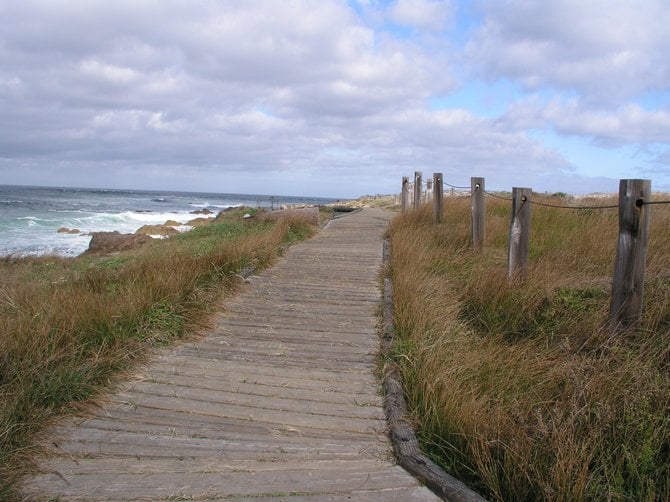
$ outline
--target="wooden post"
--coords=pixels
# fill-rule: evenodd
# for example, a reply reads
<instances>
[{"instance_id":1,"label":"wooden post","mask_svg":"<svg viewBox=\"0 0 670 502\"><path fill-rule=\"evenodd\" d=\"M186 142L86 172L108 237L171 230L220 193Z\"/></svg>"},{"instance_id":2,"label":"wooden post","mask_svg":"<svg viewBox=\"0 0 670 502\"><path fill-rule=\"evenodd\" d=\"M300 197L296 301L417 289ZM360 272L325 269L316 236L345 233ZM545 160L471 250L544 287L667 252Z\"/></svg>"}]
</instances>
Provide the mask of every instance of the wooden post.
<instances>
[{"instance_id":1,"label":"wooden post","mask_svg":"<svg viewBox=\"0 0 670 502\"><path fill-rule=\"evenodd\" d=\"M414 209L418 209L421 204L422 182L422 172L415 172L414 191Z\"/></svg>"},{"instance_id":2,"label":"wooden post","mask_svg":"<svg viewBox=\"0 0 670 502\"><path fill-rule=\"evenodd\" d=\"M409 181L408 177L402 177L401 198L401 207L403 213L407 212L409 205Z\"/></svg>"},{"instance_id":3,"label":"wooden post","mask_svg":"<svg viewBox=\"0 0 670 502\"><path fill-rule=\"evenodd\" d=\"M430 203L432 199L433 195L433 180L431 179L427 179L426 182L426 199L425 197L426 203Z\"/></svg>"},{"instance_id":4,"label":"wooden post","mask_svg":"<svg viewBox=\"0 0 670 502\"><path fill-rule=\"evenodd\" d=\"M530 199L532 192L532 188L524 188L514 187L512 194L512 216L509 235L508 266L508 277L510 280L524 278L526 271L528 259L531 213L531 208Z\"/></svg>"},{"instance_id":5,"label":"wooden post","mask_svg":"<svg viewBox=\"0 0 670 502\"><path fill-rule=\"evenodd\" d=\"M650 219L650 206L643 204L651 199L651 181L640 179L621 179L619 190L619 232L614 271L609 319L611 328L616 331L630 326L638 320L642 311L644 278Z\"/></svg>"},{"instance_id":6,"label":"wooden post","mask_svg":"<svg viewBox=\"0 0 670 502\"><path fill-rule=\"evenodd\" d=\"M473 250L481 250L485 244L485 182L484 178L478 177L471 177L471 215L472 237Z\"/></svg>"},{"instance_id":7,"label":"wooden post","mask_svg":"<svg viewBox=\"0 0 670 502\"><path fill-rule=\"evenodd\" d=\"M442 220L443 196L443 173L433 173L433 218L435 223L440 223Z\"/></svg>"}]
</instances>

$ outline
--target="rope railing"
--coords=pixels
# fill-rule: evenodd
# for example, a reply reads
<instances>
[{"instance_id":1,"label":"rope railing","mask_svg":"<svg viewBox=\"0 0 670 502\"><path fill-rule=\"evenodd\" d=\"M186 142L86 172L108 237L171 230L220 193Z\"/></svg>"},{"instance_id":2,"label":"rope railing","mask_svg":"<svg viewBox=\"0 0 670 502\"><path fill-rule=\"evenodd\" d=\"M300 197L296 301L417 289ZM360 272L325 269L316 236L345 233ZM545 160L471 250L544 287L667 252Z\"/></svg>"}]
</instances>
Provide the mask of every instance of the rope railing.
<instances>
[{"instance_id":1,"label":"rope railing","mask_svg":"<svg viewBox=\"0 0 670 502\"><path fill-rule=\"evenodd\" d=\"M532 199L528 202L533 205L552 208L574 210L601 210L616 209L620 206L618 204L602 205L569 205L571 206L542 202ZM472 190L470 186L458 185L443 181L443 185L462 193ZM498 199L511 202L513 199L509 197L502 196L489 191L484 190L484 192L487 196ZM670 205L670 200L665 200L661 201L644 201L640 202L640 205ZM415 184L411 180L408 184L409 189L413 189Z\"/></svg>"},{"instance_id":2,"label":"rope railing","mask_svg":"<svg viewBox=\"0 0 670 502\"><path fill-rule=\"evenodd\" d=\"M581 210L602 210L619 209L619 234L612 287L612 298L610 309L609 325L615 332L635 322L641 315L646 250L648 238L650 211L641 210L644 206L659 205L670 205L670 200L651 200L651 180L627 179L620 180L618 204L584 205L565 205L533 200L531 188L513 187L511 197L496 194L486 190L484 178L472 177L470 187L443 182L442 173L433 173L433 218L436 223L442 222L443 211L442 200L443 185L459 190L469 188L472 196L472 244L475 251L485 246L485 219L486 207L484 195L511 203L512 213L508 254L508 277L514 281L525 278L529 253L530 209L531 205L560 209ZM408 177L403 179L403 213L409 209ZM415 172L416 185L421 184L421 172ZM421 192L414 199L414 207L419 208Z\"/></svg>"},{"instance_id":3,"label":"rope railing","mask_svg":"<svg viewBox=\"0 0 670 502\"><path fill-rule=\"evenodd\" d=\"M534 205L546 207L562 209L581 210L607 209L615 209L619 207L619 204L614 205L586 206L569 206L553 204L540 202L532 199L531 198L530 203Z\"/></svg>"},{"instance_id":4,"label":"rope railing","mask_svg":"<svg viewBox=\"0 0 670 502\"><path fill-rule=\"evenodd\" d=\"M443 184L450 187L451 188L459 190L470 190L471 187L469 186L461 186L455 185L445 182L443 182Z\"/></svg>"},{"instance_id":5,"label":"rope railing","mask_svg":"<svg viewBox=\"0 0 670 502\"><path fill-rule=\"evenodd\" d=\"M506 197L498 195L488 191L484 190L484 192L486 195L491 197L494 198L507 201L512 201L512 198L510 197Z\"/></svg>"}]
</instances>

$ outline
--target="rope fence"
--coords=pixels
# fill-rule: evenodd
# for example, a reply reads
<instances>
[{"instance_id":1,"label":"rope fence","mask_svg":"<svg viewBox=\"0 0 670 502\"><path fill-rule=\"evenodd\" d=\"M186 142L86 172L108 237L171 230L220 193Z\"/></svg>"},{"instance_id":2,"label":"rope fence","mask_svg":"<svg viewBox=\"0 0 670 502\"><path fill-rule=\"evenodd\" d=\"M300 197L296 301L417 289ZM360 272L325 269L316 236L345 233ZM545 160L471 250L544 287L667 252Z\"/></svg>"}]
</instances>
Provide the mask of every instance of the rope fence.
<instances>
[{"instance_id":1,"label":"rope fence","mask_svg":"<svg viewBox=\"0 0 670 502\"><path fill-rule=\"evenodd\" d=\"M437 223L442 221L444 209L442 202L444 186L460 190L469 189L471 200L472 247L477 251L485 246L485 196L512 203L508 248L508 279L515 282L525 278L528 262L531 213L529 208L533 205L557 209L580 210L602 210L619 209L619 228L608 325L615 333L639 321L642 309L642 297L650 217L650 211L643 208L653 205L670 205L670 200L651 201L651 180L627 179L620 180L618 204L588 205L563 205L533 200L531 188L513 187L511 197L503 196L485 190L485 178L471 177L471 186L467 187L444 182L441 173L434 173L432 181L426 183L425 201L421 201L422 172L416 172L413 185L407 177L403 177L401 198L403 213L409 210L409 186L413 187L413 208L418 209L423 202L433 201L433 220Z\"/></svg>"}]
</instances>

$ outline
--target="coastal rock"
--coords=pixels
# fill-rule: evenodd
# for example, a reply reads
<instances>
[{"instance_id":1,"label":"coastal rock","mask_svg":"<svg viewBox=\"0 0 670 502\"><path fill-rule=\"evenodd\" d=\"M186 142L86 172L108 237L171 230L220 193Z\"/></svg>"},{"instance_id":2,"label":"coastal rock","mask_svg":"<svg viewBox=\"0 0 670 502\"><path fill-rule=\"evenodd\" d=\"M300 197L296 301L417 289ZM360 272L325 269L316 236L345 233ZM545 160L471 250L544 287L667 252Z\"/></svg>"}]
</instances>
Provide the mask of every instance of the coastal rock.
<instances>
[{"instance_id":1,"label":"coastal rock","mask_svg":"<svg viewBox=\"0 0 670 502\"><path fill-rule=\"evenodd\" d=\"M201 218L196 218L188 221L185 225L196 227L202 226L214 221L214 218L205 218L199 217Z\"/></svg>"},{"instance_id":2,"label":"coastal rock","mask_svg":"<svg viewBox=\"0 0 670 502\"><path fill-rule=\"evenodd\" d=\"M61 227L57 229L58 234L59 233L72 234L77 234L81 233L79 229L74 228L72 229L65 227Z\"/></svg>"},{"instance_id":3,"label":"coastal rock","mask_svg":"<svg viewBox=\"0 0 670 502\"><path fill-rule=\"evenodd\" d=\"M103 255L116 253L138 247L154 240L150 237L145 235L123 234L117 231L112 232L91 232L92 237L87 250L85 254Z\"/></svg>"},{"instance_id":4,"label":"coastal rock","mask_svg":"<svg viewBox=\"0 0 670 502\"><path fill-rule=\"evenodd\" d=\"M170 226L164 225L144 225L136 230L135 234L138 235L147 235L145 236L154 235L167 236L174 235L180 232L174 228Z\"/></svg>"},{"instance_id":5,"label":"coastal rock","mask_svg":"<svg viewBox=\"0 0 670 502\"><path fill-rule=\"evenodd\" d=\"M177 220L167 220L163 225L172 227L176 226L180 226L182 225L181 223L176 221Z\"/></svg>"},{"instance_id":6,"label":"coastal rock","mask_svg":"<svg viewBox=\"0 0 670 502\"><path fill-rule=\"evenodd\" d=\"M191 211L191 214L196 214L209 215L214 213L210 210L206 208L199 210Z\"/></svg>"}]
</instances>

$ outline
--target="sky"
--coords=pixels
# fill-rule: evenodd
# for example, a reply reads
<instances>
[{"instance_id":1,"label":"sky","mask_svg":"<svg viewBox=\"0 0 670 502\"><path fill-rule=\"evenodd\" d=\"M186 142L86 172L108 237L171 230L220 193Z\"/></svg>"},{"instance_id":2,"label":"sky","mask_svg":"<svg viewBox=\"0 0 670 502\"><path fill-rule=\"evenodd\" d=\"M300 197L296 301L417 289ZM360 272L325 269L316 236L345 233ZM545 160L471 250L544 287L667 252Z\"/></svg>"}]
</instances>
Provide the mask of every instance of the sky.
<instances>
[{"instance_id":1,"label":"sky","mask_svg":"<svg viewBox=\"0 0 670 502\"><path fill-rule=\"evenodd\" d=\"M468 186L471 176L485 177L488 190L508 190L517 185L551 193L617 192L619 178L651 178L653 191L670 191L670 2L666 0L9 0L0 0L0 184L146 189L336 197L341 198L400 191L401 178L422 170L425 179L440 171L448 184Z\"/></svg>"}]
</instances>

